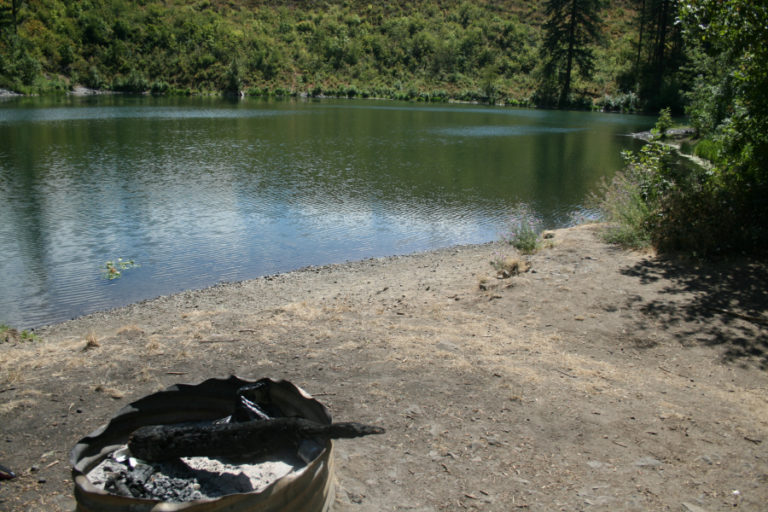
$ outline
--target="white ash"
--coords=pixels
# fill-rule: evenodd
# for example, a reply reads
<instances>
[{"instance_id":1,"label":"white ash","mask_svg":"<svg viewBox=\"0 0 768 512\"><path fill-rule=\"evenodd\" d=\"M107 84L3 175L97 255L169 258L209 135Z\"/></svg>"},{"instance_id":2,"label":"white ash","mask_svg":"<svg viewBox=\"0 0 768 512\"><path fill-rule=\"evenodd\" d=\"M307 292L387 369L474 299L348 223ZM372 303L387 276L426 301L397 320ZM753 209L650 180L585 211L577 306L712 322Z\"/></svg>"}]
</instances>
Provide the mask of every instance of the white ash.
<instances>
[{"instance_id":1,"label":"white ash","mask_svg":"<svg viewBox=\"0 0 768 512\"><path fill-rule=\"evenodd\" d=\"M211 499L234 493L259 492L278 479L294 471L299 471L307 464L295 454L281 454L272 460L249 463L235 463L207 457L185 457L171 461L157 462L145 462L129 456L126 446L112 453L86 475L92 484L113 494L130 497L160 500L170 502L183 502L204 499Z\"/></svg>"}]
</instances>

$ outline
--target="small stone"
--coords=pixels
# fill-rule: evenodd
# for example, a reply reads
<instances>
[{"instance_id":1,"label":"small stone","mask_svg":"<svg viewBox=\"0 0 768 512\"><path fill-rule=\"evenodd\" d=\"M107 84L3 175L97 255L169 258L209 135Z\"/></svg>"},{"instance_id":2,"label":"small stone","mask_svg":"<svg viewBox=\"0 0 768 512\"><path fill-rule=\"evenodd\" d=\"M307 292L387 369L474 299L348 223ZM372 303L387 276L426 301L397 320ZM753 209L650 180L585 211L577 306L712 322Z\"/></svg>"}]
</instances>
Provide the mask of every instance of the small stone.
<instances>
[{"instance_id":1,"label":"small stone","mask_svg":"<svg viewBox=\"0 0 768 512\"><path fill-rule=\"evenodd\" d=\"M662 465L663 463L657 459L649 456L647 457L643 457L634 462L635 466L642 467L657 467Z\"/></svg>"},{"instance_id":2,"label":"small stone","mask_svg":"<svg viewBox=\"0 0 768 512\"><path fill-rule=\"evenodd\" d=\"M460 351L459 347L455 344L448 341L440 341L436 344L436 348L437 348L444 351L453 352L458 352Z\"/></svg>"},{"instance_id":3,"label":"small stone","mask_svg":"<svg viewBox=\"0 0 768 512\"><path fill-rule=\"evenodd\" d=\"M43 484L47 482L46 478L42 477L37 480L38 483Z\"/></svg>"},{"instance_id":4,"label":"small stone","mask_svg":"<svg viewBox=\"0 0 768 512\"><path fill-rule=\"evenodd\" d=\"M687 502L682 502L682 506L685 512L707 512L706 510L701 507L691 503Z\"/></svg>"},{"instance_id":5,"label":"small stone","mask_svg":"<svg viewBox=\"0 0 768 512\"><path fill-rule=\"evenodd\" d=\"M29 470L31 472L37 472L39 470L39 466L35 465L32 465Z\"/></svg>"}]
</instances>

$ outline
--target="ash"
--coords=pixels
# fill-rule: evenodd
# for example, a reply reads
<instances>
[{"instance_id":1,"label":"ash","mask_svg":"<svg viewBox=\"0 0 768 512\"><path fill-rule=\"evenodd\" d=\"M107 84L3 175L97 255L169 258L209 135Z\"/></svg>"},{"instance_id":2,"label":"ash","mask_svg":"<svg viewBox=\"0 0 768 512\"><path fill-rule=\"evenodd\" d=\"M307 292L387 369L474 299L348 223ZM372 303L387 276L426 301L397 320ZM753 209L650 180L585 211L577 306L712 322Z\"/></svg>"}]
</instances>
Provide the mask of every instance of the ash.
<instances>
[{"instance_id":1,"label":"ash","mask_svg":"<svg viewBox=\"0 0 768 512\"><path fill-rule=\"evenodd\" d=\"M259 492L278 479L294 471L299 471L307 464L294 453L281 454L273 460L241 464L205 457L188 457L162 462L146 462L133 458L125 447L115 451L87 474L90 483L115 495L172 502L183 502L216 498L230 494L252 492Z\"/></svg>"}]
</instances>

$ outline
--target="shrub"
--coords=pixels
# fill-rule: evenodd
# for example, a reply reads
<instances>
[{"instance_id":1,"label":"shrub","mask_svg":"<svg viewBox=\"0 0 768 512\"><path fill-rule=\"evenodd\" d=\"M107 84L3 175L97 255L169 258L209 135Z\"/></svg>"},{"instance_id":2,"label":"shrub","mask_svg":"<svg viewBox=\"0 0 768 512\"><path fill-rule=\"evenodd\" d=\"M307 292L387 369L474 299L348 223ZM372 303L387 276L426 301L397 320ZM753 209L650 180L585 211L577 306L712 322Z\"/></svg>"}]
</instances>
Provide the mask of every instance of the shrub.
<instances>
[{"instance_id":1,"label":"shrub","mask_svg":"<svg viewBox=\"0 0 768 512\"><path fill-rule=\"evenodd\" d=\"M152 83L150 90L153 95L162 95L167 94L170 90L170 86L167 82L163 81L156 81Z\"/></svg>"},{"instance_id":2,"label":"shrub","mask_svg":"<svg viewBox=\"0 0 768 512\"><path fill-rule=\"evenodd\" d=\"M652 135L657 138L664 138L668 130L673 126L673 122L671 116L671 109L667 107L660 110L659 117L655 126L651 131Z\"/></svg>"},{"instance_id":3,"label":"shrub","mask_svg":"<svg viewBox=\"0 0 768 512\"><path fill-rule=\"evenodd\" d=\"M675 171L675 165L671 148L654 138L636 153L628 151L621 153L625 161L625 168L616 174L609 183L603 183L599 192L598 207L602 214L603 219L611 224L606 233L606 240L627 247L637 248L649 246L653 241L655 225L666 195L678 186L679 173ZM659 133L664 125L658 123L652 132Z\"/></svg>"},{"instance_id":4,"label":"shrub","mask_svg":"<svg viewBox=\"0 0 768 512\"><path fill-rule=\"evenodd\" d=\"M693 150L694 155L709 161L712 162L716 162L721 150L721 144L710 139L701 139L695 146Z\"/></svg>"},{"instance_id":5,"label":"shrub","mask_svg":"<svg viewBox=\"0 0 768 512\"><path fill-rule=\"evenodd\" d=\"M626 167L601 188L599 205L603 218L611 224L605 235L609 241L636 248L651 245L661 252L682 252L707 257L724 253L749 244L750 240L763 235L753 228L755 224L749 221L752 208L743 207L747 202L744 197L731 194L729 187L714 186L713 173L675 155L669 146L654 138L637 153L625 152ZM662 117L653 132L658 134L663 133L667 115Z\"/></svg>"},{"instance_id":6,"label":"shrub","mask_svg":"<svg viewBox=\"0 0 768 512\"><path fill-rule=\"evenodd\" d=\"M139 72L133 69L127 77L123 76L117 78L113 83L112 88L117 91L132 93L142 93L148 90L150 87L148 80Z\"/></svg>"},{"instance_id":7,"label":"shrub","mask_svg":"<svg viewBox=\"0 0 768 512\"><path fill-rule=\"evenodd\" d=\"M537 218L527 205L522 205L514 212L507 232L501 235L502 240L511 245L522 254L533 254L539 247L539 239L538 235L541 230L541 220Z\"/></svg>"}]
</instances>

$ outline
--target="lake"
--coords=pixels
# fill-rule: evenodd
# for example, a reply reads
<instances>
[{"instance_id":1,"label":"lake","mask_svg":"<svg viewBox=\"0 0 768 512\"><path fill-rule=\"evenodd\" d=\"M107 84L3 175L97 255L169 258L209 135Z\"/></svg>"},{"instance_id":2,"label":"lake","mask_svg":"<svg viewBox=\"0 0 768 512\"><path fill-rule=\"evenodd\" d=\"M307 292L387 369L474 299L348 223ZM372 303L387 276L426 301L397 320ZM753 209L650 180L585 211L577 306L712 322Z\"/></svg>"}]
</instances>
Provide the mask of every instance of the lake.
<instances>
[{"instance_id":1,"label":"lake","mask_svg":"<svg viewBox=\"0 0 768 512\"><path fill-rule=\"evenodd\" d=\"M493 241L506 231L515 213L527 208L548 228L567 226L590 214L584 200L600 181L622 167L620 150L640 147L628 134L653 127L653 117L445 104L432 105L378 101L326 100L279 101L102 96L81 98L12 98L0 103L0 323L26 329L186 289L206 287L222 281L236 281L316 265L427 250L446 246ZM132 259L140 266L123 272L120 279L106 279L104 264L117 258Z\"/></svg>"}]
</instances>

